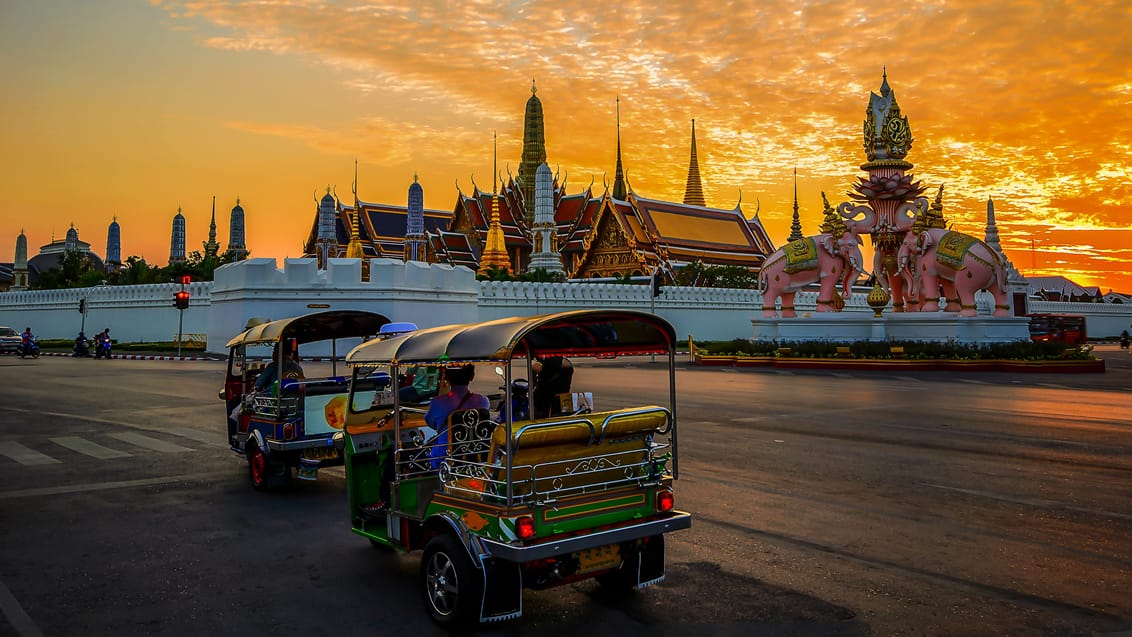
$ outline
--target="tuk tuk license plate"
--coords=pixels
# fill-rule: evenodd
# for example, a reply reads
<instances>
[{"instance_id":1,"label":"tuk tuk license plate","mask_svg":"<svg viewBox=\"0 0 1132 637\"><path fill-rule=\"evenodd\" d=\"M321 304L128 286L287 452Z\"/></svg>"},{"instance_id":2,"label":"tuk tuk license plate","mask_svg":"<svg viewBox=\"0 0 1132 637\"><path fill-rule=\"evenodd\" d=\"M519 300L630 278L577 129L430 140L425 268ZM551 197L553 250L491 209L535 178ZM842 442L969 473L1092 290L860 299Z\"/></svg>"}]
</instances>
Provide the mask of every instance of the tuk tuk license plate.
<instances>
[{"instance_id":1,"label":"tuk tuk license plate","mask_svg":"<svg viewBox=\"0 0 1132 637\"><path fill-rule=\"evenodd\" d=\"M578 563L578 573L586 573L618 567L621 562L620 547L617 543L584 550L574 553Z\"/></svg>"}]
</instances>

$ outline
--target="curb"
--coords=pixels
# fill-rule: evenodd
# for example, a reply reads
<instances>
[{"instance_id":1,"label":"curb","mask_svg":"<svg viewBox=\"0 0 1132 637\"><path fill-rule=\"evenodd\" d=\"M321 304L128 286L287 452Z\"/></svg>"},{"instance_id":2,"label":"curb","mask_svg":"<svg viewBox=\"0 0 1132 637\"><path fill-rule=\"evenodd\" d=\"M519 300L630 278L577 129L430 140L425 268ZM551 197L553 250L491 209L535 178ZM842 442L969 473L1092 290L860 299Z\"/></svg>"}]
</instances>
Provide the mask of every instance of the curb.
<instances>
[{"instance_id":1,"label":"curb","mask_svg":"<svg viewBox=\"0 0 1132 637\"><path fill-rule=\"evenodd\" d=\"M109 358L119 360L136 360L159 361L208 361L217 359L207 357L185 356L151 355L119 355L112 354ZM43 352L40 356L74 357L73 354L60 352Z\"/></svg>"}]
</instances>

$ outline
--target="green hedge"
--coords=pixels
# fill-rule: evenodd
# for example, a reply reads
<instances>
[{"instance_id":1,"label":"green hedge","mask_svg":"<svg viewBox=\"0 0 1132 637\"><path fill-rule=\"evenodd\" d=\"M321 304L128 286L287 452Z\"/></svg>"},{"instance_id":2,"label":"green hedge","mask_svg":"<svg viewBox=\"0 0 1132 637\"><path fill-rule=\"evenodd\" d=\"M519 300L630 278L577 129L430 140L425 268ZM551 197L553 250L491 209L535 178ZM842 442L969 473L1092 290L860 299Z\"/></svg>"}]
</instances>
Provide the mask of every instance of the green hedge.
<instances>
[{"instance_id":1,"label":"green hedge","mask_svg":"<svg viewBox=\"0 0 1132 637\"><path fill-rule=\"evenodd\" d=\"M707 355L786 356L801 358L838 358L838 348L849 347L851 357L866 359L892 359L891 347L903 347L905 359L971 360L989 359L1008 360L1047 360L1052 359L1091 360L1095 358L1091 352L1091 347L1082 348L1055 342L1018 341L1003 343L971 344L954 342L943 343L916 341L871 341L849 342L821 341L750 341L742 338L729 341L696 341L695 345L700 352ZM784 354L781 349L788 349L790 354Z\"/></svg>"}]
</instances>

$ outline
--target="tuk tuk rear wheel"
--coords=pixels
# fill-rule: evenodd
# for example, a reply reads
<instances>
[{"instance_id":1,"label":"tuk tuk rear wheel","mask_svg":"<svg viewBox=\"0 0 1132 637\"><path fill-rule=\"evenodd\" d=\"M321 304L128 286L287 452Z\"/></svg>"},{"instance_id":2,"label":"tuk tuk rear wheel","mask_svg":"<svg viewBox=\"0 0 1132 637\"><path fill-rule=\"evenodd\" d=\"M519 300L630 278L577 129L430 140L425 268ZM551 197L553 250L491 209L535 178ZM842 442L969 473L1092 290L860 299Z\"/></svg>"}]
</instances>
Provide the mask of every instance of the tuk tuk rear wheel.
<instances>
[{"instance_id":1,"label":"tuk tuk rear wheel","mask_svg":"<svg viewBox=\"0 0 1132 637\"><path fill-rule=\"evenodd\" d=\"M465 547L452 535L442 534L429 541L424 550L421 563L421 584L426 604L434 621L445 626L467 626L479 621L478 614L483 588L482 575L473 564Z\"/></svg>"},{"instance_id":2,"label":"tuk tuk rear wheel","mask_svg":"<svg viewBox=\"0 0 1132 637\"><path fill-rule=\"evenodd\" d=\"M253 487L258 490L265 491L286 487L290 483L291 473L290 467L283 461L275 457L264 454L261 448L255 444L251 444L246 451L249 467L249 476Z\"/></svg>"},{"instance_id":3,"label":"tuk tuk rear wheel","mask_svg":"<svg viewBox=\"0 0 1132 637\"><path fill-rule=\"evenodd\" d=\"M258 445L253 444L249 446L247 453L247 458L249 469L249 476L252 486L258 490L267 490L267 459Z\"/></svg>"}]
</instances>

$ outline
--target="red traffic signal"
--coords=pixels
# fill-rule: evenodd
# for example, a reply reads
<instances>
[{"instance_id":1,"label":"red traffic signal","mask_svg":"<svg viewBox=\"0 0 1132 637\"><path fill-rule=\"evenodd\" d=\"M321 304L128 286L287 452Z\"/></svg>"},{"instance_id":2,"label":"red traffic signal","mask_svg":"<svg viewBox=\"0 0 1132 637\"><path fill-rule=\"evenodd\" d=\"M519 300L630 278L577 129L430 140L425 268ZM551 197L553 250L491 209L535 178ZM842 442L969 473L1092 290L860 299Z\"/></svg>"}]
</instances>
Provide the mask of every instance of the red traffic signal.
<instances>
[{"instance_id":1,"label":"red traffic signal","mask_svg":"<svg viewBox=\"0 0 1132 637\"><path fill-rule=\"evenodd\" d=\"M190 275L185 274L180 277L180 281L181 285L187 285L191 283L191 275Z\"/></svg>"},{"instance_id":2,"label":"red traffic signal","mask_svg":"<svg viewBox=\"0 0 1132 637\"><path fill-rule=\"evenodd\" d=\"M189 292L181 290L174 293L174 306L182 310L188 308L190 296Z\"/></svg>"}]
</instances>

